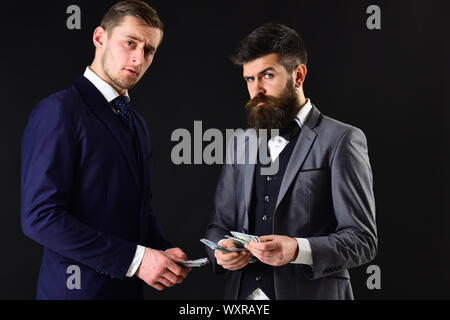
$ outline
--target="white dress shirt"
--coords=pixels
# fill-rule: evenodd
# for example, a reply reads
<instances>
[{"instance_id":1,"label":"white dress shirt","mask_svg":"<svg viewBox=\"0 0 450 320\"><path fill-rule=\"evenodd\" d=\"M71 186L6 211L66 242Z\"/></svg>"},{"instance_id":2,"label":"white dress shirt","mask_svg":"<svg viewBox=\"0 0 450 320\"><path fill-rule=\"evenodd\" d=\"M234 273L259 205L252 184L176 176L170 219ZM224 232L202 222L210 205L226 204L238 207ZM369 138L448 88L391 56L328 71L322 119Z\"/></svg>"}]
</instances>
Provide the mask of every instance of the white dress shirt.
<instances>
[{"instance_id":1,"label":"white dress shirt","mask_svg":"<svg viewBox=\"0 0 450 320\"><path fill-rule=\"evenodd\" d=\"M269 139L268 146L272 162L276 160L276 159L284 148L289 142L289 141L284 138L280 136L276 136ZM295 119L301 129L305 122L312 108L312 105L309 99L308 99L304 106L300 110Z\"/></svg>"},{"instance_id":2,"label":"white dress shirt","mask_svg":"<svg viewBox=\"0 0 450 320\"><path fill-rule=\"evenodd\" d=\"M109 84L102 79L96 74L88 67L87 67L85 71L84 76L86 78L96 87L109 103L116 98L121 95ZM140 265L144 255L145 247L137 245L135 255L131 264L126 274L127 277L132 277L135 273ZM128 91L124 94L129 98Z\"/></svg>"}]
</instances>

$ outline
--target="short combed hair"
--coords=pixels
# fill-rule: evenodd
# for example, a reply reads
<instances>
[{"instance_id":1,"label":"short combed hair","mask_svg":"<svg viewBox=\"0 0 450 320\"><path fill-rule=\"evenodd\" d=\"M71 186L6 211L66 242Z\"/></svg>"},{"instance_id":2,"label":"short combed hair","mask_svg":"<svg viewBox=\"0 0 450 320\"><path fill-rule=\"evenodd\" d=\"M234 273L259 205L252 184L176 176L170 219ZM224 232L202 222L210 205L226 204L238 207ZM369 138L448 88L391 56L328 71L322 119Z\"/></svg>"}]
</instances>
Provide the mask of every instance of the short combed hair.
<instances>
[{"instance_id":1,"label":"short combed hair","mask_svg":"<svg viewBox=\"0 0 450 320\"><path fill-rule=\"evenodd\" d=\"M307 52L303 41L296 31L282 24L270 23L266 23L255 29L251 33L238 43L237 47L230 57L230 60L237 65L241 65L259 58L268 54L275 53L279 55L279 62L288 72L292 72L299 64L307 65Z\"/></svg>"},{"instance_id":2,"label":"short combed hair","mask_svg":"<svg viewBox=\"0 0 450 320\"><path fill-rule=\"evenodd\" d=\"M116 4L110 8L103 18L100 25L104 29L111 34L113 29L121 24L124 17L128 16L132 16L136 17L140 19L146 24L151 27L159 28L162 32L164 28L163 22L158 15L157 11L147 4L146 2L137 0L125 0L127 1L122 1Z\"/></svg>"}]
</instances>

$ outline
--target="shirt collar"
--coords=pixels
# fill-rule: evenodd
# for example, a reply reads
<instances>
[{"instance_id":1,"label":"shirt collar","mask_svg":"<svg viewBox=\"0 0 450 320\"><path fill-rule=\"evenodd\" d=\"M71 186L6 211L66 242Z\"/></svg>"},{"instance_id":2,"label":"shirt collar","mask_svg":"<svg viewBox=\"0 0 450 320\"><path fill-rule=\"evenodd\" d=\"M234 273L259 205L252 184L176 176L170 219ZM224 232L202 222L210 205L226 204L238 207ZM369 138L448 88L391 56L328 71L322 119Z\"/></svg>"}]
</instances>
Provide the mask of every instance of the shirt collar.
<instances>
[{"instance_id":1,"label":"shirt collar","mask_svg":"<svg viewBox=\"0 0 450 320\"><path fill-rule=\"evenodd\" d=\"M89 68L89 65L84 72L84 77L86 78L96 87L109 103L120 95L119 94L112 86L102 79ZM130 99L127 89L124 95L128 97L129 101Z\"/></svg>"},{"instance_id":2,"label":"shirt collar","mask_svg":"<svg viewBox=\"0 0 450 320\"><path fill-rule=\"evenodd\" d=\"M307 119L312 108L312 104L309 98L307 100L306 104L302 107L300 109L295 119L296 121L300 126L302 128Z\"/></svg>"}]
</instances>

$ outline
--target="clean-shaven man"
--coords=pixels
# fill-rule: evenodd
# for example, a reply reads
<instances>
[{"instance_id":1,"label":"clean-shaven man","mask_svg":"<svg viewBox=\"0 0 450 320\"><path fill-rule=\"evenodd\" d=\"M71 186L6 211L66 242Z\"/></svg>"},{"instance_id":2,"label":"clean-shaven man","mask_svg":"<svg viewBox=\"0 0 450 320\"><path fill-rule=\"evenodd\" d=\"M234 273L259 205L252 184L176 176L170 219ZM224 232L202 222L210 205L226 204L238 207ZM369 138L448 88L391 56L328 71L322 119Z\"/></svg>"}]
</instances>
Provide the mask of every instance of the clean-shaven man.
<instances>
[{"instance_id":1,"label":"clean-shaven man","mask_svg":"<svg viewBox=\"0 0 450 320\"><path fill-rule=\"evenodd\" d=\"M348 270L371 261L377 253L377 236L375 220L375 206L367 144L365 136L361 130L323 115L311 101L305 97L303 86L307 72L307 55L304 43L296 31L283 25L269 23L257 28L241 41L231 58L234 63L243 67L243 75L251 98L246 107L249 119L249 127L257 130L246 132L245 148L231 144L228 153L237 155L235 159L243 159L239 152L249 152L248 162L242 164L235 161L224 165L218 183L211 220L205 237L228 248L235 246L232 240L224 238L231 230L257 235L262 242L252 242L246 246L248 251L230 253L208 250L216 272L220 274L228 273L231 279L227 282L225 299L352 299L353 295ZM265 143L272 162L278 161L278 170L275 174L264 175L262 170L273 164L264 164L256 154L255 145L261 149L261 143ZM267 141L255 133L262 129L279 129L280 134ZM345 101L338 100L339 108L345 108ZM258 260L254 263L250 263L252 256Z\"/></svg>"},{"instance_id":2,"label":"clean-shaven man","mask_svg":"<svg viewBox=\"0 0 450 320\"><path fill-rule=\"evenodd\" d=\"M92 63L71 87L45 98L32 111L22 141L22 189L21 208L23 233L44 246L44 251L37 288L37 299L143 299L143 282L160 291L183 281L190 269L181 267L176 263L187 258L182 250L174 247L165 237L151 205L151 171L152 151L145 121L130 105L128 90L135 86L150 66L163 37L163 25L155 10L143 1L123 1L111 7L94 33L95 57Z\"/></svg>"}]
</instances>

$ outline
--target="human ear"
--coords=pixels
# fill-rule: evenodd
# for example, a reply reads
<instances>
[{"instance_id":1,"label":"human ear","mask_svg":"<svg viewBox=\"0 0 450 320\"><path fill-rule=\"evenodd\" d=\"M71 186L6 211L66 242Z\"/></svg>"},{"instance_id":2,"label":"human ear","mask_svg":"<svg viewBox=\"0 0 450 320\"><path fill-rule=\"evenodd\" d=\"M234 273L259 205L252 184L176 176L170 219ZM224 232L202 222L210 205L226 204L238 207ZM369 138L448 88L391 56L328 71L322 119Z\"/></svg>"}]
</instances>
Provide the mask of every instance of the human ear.
<instances>
[{"instance_id":1,"label":"human ear","mask_svg":"<svg viewBox=\"0 0 450 320\"><path fill-rule=\"evenodd\" d=\"M307 69L306 65L302 64L299 64L294 71L295 85L296 88L300 88L302 85L306 77L307 71Z\"/></svg>"},{"instance_id":2,"label":"human ear","mask_svg":"<svg viewBox=\"0 0 450 320\"><path fill-rule=\"evenodd\" d=\"M93 42L96 48L102 48L104 44L104 40L105 40L107 36L107 32L106 31L103 27L99 26L94 31L93 38Z\"/></svg>"}]
</instances>

